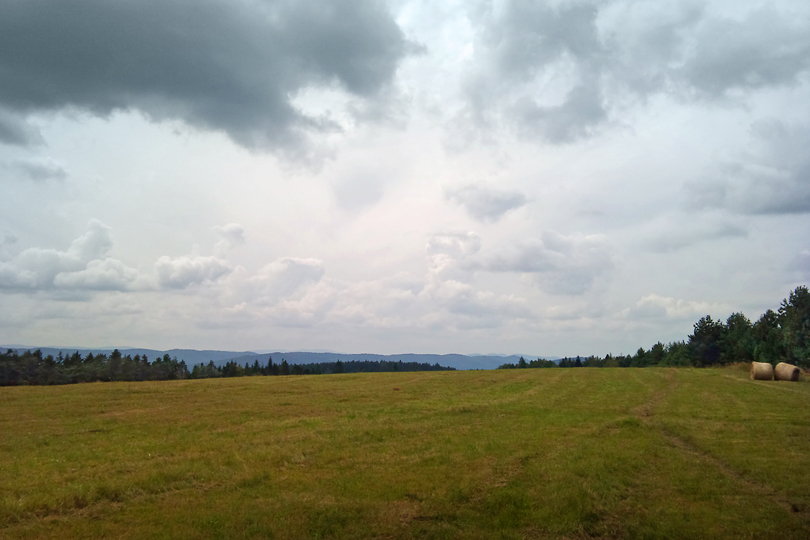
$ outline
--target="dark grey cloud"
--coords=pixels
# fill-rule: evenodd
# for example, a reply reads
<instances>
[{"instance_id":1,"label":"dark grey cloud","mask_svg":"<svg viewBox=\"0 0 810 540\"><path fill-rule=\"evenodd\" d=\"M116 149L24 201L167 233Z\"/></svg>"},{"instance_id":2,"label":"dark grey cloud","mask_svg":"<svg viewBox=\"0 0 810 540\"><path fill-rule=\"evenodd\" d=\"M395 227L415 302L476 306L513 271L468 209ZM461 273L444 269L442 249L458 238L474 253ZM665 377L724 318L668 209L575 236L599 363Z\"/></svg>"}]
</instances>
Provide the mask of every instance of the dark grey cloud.
<instances>
[{"instance_id":1,"label":"dark grey cloud","mask_svg":"<svg viewBox=\"0 0 810 540\"><path fill-rule=\"evenodd\" d=\"M563 72L572 71L575 78L592 71L587 65L597 65L602 53L596 27L597 7L586 3L580 3L552 6L537 2L513 1L479 12L475 19L481 27L477 44L481 51L476 70L467 82L466 89L469 105L467 115L479 124L487 125L501 116L509 122L514 122L519 132L532 137L539 136L547 141L555 143L567 142L585 135L605 118L605 113L597 80L584 76L566 91L561 101L552 104L547 96L537 90L536 78L551 70Z\"/></svg>"},{"instance_id":2,"label":"dark grey cloud","mask_svg":"<svg viewBox=\"0 0 810 540\"><path fill-rule=\"evenodd\" d=\"M16 115L4 110L0 106L0 144L20 146L28 146L41 143L42 139L38 131L29 125L23 120Z\"/></svg>"},{"instance_id":3,"label":"dark grey cloud","mask_svg":"<svg viewBox=\"0 0 810 540\"><path fill-rule=\"evenodd\" d=\"M810 67L810 22L801 18L791 19L788 14L778 12L772 8L763 7L749 14L741 20L722 18L711 18L704 21L697 28L691 53L680 70L676 70L675 76L682 76L689 86L709 96L721 96L734 89L752 89L769 86L792 84L796 82L798 75Z\"/></svg>"},{"instance_id":4,"label":"dark grey cloud","mask_svg":"<svg viewBox=\"0 0 810 540\"><path fill-rule=\"evenodd\" d=\"M485 4L490 7L474 11L471 18L476 29L476 60L465 86L467 105L461 115L478 129L504 125L524 136L559 144L589 137L613 121L619 121L626 107L657 95L668 95L686 103L694 100L745 103L746 96L755 90L799 84L810 68L810 19L806 11L785 9L785 3L744 10L734 18L723 13L715 6L693 2L674 3L670 6L654 2L588 1L555 4L514 0Z\"/></svg>"},{"instance_id":5,"label":"dark grey cloud","mask_svg":"<svg viewBox=\"0 0 810 540\"><path fill-rule=\"evenodd\" d=\"M511 210L524 206L528 202L524 194L518 192L499 190L480 185L470 185L459 188L446 190L447 199L460 205L472 216L480 221L493 222L498 220Z\"/></svg>"},{"instance_id":6,"label":"dark grey cloud","mask_svg":"<svg viewBox=\"0 0 810 540\"><path fill-rule=\"evenodd\" d=\"M307 116L291 103L299 91L313 86L336 87L370 101L381 97L410 45L382 3L372 0L336 2L304 1L146 0L130 1L86 0L78 3L55 0L5 1L0 8L0 106L23 113L75 108L103 116L118 110L139 110L154 120L178 119L198 128L223 131L236 142L250 148L295 148L313 131L334 128L326 119ZM25 138L0 117L0 140L23 143Z\"/></svg>"},{"instance_id":7,"label":"dark grey cloud","mask_svg":"<svg viewBox=\"0 0 810 540\"><path fill-rule=\"evenodd\" d=\"M690 29L695 28L707 15L708 6L705 2L689 0L676 2L638 2L634 0L604 2L600 17L602 21L601 42L604 49L610 53L602 59L610 62L610 71L620 86L642 96L668 89L673 85L670 79L672 69L684 63L689 50L688 43Z\"/></svg>"},{"instance_id":8,"label":"dark grey cloud","mask_svg":"<svg viewBox=\"0 0 810 540\"><path fill-rule=\"evenodd\" d=\"M11 257L13 247L17 244L18 240L17 236L13 234L9 233L5 233L0 239L0 261L3 261Z\"/></svg>"},{"instance_id":9,"label":"dark grey cloud","mask_svg":"<svg viewBox=\"0 0 810 540\"><path fill-rule=\"evenodd\" d=\"M810 158L806 150L810 144L810 124L791 125L776 121L762 121L754 124L751 130L750 150L733 157L706 173L705 178L695 182L687 182L684 186L686 207L697 210L720 208L743 214L801 214L810 213Z\"/></svg>"},{"instance_id":10,"label":"dark grey cloud","mask_svg":"<svg viewBox=\"0 0 810 540\"><path fill-rule=\"evenodd\" d=\"M680 215L662 220L657 229L643 243L644 248L653 252L662 253L672 252L702 243L720 240L726 241L736 238L745 238L749 232L744 228L734 223L716 219L703 220L687 219Z\"/></svg>"},{"instance_id":11,"label":"dark grey cloud","mask_svg":"<svg viewBox=\"0 0 810 540\"><path fill-rule=\"evenodd\" d=\"M558 59L561 55L568 54L579 59L593 58L601 52L595 25L598 12L597 6L584 2L563 4L555 6L540 2L524 1L505 2L501 11L488 13L492 23L485 27L485 39L493 49L493 58L498 74L514 80L525 79L535 74L546 65Z\"/></svg>"},{"instance_id":12,"label":"dark grey cloud","mask_svg":"<svg viewBox=\"0 0 810 540\"><path fill-rule=\"evenodd\" d=\"M607 114L599 85L590 82L573 87L567 94L563 103L553 106L542 106L530 98L523 98L516 103L512 110L517 130L527 137L538 136L545 140L558 143L570 142L586 137L595 131L597 127L607 120Z\"/></svg>"},{"instance_id":13,"label":"dark grey cloud","mask_svg":"<svg viewBox=\"0 0 810 540\"><path fill-rule=\"evenodd\" d=\"M779 168L774 170L745 167L745 164L736 164L726 169L728 176L722 181L730 186L724 205L736 211L753 214L802 214L810 212L810 163L805 163L796 169Z\"/></svg>"},{"instance_id":14,"label":"dark grey cloud","mask_svg":"<svg viewBox=\"0 0 810 540\"><path fill-rule=\"evenodd\" d=\"M789 270L795 274L797 283L806 283L810 278L810 248L807 248L800 251L793 259L789 265Z\"/></svg>"},{"instance_id":15,"label":"dark grey cloud","mask_svg":"<svg viewBox=\"0 0 810 540\"><path fill-rule=\"evenodd\" d=\"M0 164L0 170L5 170L13 176L30 180L37 182L43 182L49 180L62 180L67 177L67 173L63 167L57 163L49 159L43 159L41 160L18 160L7 163Z\"/></svg>"}]
</instances>

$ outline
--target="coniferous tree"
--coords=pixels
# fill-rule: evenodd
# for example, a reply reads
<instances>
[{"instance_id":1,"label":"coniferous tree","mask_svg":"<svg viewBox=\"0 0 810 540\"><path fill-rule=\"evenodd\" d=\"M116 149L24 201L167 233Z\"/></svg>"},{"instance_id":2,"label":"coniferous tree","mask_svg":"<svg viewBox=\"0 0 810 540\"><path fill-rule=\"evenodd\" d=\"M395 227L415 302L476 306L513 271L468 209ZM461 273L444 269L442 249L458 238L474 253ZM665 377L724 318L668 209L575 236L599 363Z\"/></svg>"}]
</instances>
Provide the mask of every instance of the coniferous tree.
<instances>
[{"instance_id":1,"label":"coniferous tree","mask_svg":"<svg viewBox=\"0 0 810 540\"><path fill-rule=\"evenodd\" d=\"M753 356L756 361L776 364L785 356L782 335L782 331L779 324L779 317L774 311L769 309L760 318L752 327L753 347Z\"/></svg>"},{"instance_id":2,"label":"coniferous tree","mask_svg":"<svg viewBox=\"0 0 810 540\"><path fill-rule=\"evenodd\" d=\"M800 286L790 293L789 298L782 301L778 318L781 329L783 349L787 362L810 368L810 293L806 287Z\"/></svg>"},{"instance_id":3,"label":"coniferous tree","mask_svg":"<svg viewBox=\"0 0 810 540\"><path fill-rule=\"evenodd\" d=\"M690 354L695 365L700 367L720 364L722 356L725 331L725 327L722 322L715 321L708 315L699 320L694 326L694 332L689 337L689 342Z\"/></svg>"},{"instance_id":4,"label":"coniferous tree","mask_svg":"<svg viewBox=\"0 0 810 540\"><path fill-rule=\"evenodd\" d=\"M722 345L723 353L722 363L745 362L749 362L753 360L754 356L754 349L753 326L748 318L741 313L734 313L728 317Z\"/></svg>"}]
</instances>

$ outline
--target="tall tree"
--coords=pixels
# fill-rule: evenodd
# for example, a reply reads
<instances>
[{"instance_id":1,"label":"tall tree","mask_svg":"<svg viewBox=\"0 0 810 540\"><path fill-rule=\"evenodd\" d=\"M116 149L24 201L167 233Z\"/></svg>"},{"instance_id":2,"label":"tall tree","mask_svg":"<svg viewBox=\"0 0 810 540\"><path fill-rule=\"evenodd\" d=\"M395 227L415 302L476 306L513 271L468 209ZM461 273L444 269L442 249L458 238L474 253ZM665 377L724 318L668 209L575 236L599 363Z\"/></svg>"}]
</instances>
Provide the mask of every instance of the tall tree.
<instances>
[{"instance_id":1,"label":"tall tree","mask_svg":"<svg viewBox=\"0 0 810 540\"><path fill-rule=\"evenodd\" d=\"M726 329L723 323L719 321L714 321L708 314L695 323L693 334L689 335L688 343L692 360L696 366L708 366L720 364L722 357L724 336Z\"/></svg>"},{"instance_id":2,"label":"tall tree","mask_svg":"<svg viewBox=\"0 0 810 540\"><path fill-rule=\"evenodd\" d=\"M806 286L799 286L790 294L788 299L783 300L779 309L779 321L782 332L782 341L787 361L805 367L810 367L810 293Z\"/></svg>"},{"instance_id":3,"label":"tall tree","mask_svg":"<svg viewBox=\"0 0 810 540\"><path fill-rule=\"evenodd\" d=\"M749 362L753 360L754 356L754 346L753 327L749 319L743 314L738 312L729 316L726 322L726 331L724 335L723 352L722 363L740 362Z\"/></svg>"},{"instance_id":4,"label":"tall tree","mask_svg":"<svg viewBox=\"0 0 810 540\"><path fill-rule=\"evenodd\" d=\"M778 314L769 308L753 326L752 330L753 342L753 356L756 361L777 364L784 356L784 349L780 324Z\"/></svg>"},{"instance_id":5,"label":"tall tree","mask_svg":"<svg viewBox=\"0 0 810 540\"><path fill-rule=\"evenodd\" d=\"M666 351L664 345L659 341L647 352L646 357L646 361L645 365L650 365L654 366L659 365L664 365L666 356Z\"/></svg>"},{"instance_id":6,"label":"tall tree","mask_svg":"<svg viewBox=\"0 0 810 540\"><path fill-rule=\"evenodd\" d=\"M529 366L528 365L525 359L521 356L519 359L518 366L518 368L526 368Z\"/></svg>"}]
</instances>

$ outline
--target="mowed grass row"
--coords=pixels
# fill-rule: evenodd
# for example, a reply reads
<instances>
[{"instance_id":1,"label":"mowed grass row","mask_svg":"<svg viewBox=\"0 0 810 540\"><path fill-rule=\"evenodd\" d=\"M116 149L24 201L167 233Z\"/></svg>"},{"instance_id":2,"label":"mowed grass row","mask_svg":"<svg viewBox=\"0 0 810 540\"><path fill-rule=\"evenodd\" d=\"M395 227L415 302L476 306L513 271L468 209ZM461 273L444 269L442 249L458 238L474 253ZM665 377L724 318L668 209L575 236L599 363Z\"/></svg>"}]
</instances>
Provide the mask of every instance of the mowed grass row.
<instances>
[{"instance_id":1,"label":"mowed grass row","mask_svg":"<svg viewBox=\"0 0 810 540\"><path fill-rule=\"evenodd\" d=\"M732 369L581 369L333 375L0 388L0 537L411 537L649 537L810 538L810 383L749 382L744 371Z\"/></svg>"}]
</instances>

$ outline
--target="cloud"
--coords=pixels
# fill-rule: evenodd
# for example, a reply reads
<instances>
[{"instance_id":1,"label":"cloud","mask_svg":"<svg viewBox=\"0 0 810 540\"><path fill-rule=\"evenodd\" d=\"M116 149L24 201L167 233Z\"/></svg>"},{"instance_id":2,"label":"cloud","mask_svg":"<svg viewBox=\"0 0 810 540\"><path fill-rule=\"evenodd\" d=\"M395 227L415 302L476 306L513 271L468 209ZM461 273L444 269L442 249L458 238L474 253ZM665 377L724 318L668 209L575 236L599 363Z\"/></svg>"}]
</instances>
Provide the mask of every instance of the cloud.
<instances>
[{"instance_id":1,"label":"cloud","mask_svg":"<svg viewBox=\"0 0 810 540\"><path fill-rule=\"evenodd\" d=\"M639 299L633 307L624 310L623 315L628 318L635 319L659 319L664 318L668 319L687 320L708 314L722 311L723 307L710 303L678 299L654 294L650 294Z\"/></svg>"},{"instance_id":2,"label":"cloud","mask_svg":"<svg viewBox=\"0 0 810 540\"><path fill-rule=\"evenodd\" d=\"M603 276L614 267L606 238L600 235L565 235L552 231L545 231L539 239L524 243L507 252L491 257L482 265L483 269L494 272L516 272L535 276L539 285L545 290L554 294L573 295L581 295L588 291L594 284L597 279Z\"/></svg>"},{"instance_id":3,"label":"cloud","mask_svg":"<svg viewBox=\"0 0 810 540\"><path fill-rule=\"evenodd\" d=\"M244 244L246 240L245 235L245 230L243 226L237 223L229 223L225 225L214 227L215 232L220 236L220 240L215 244L215 252L221 255L228 251Z\"/></svg>"},{"instance_id":4,"label":"cloud","mask_svg":"<svg viewBox=\"0 0 810 540\"><path fill-rule=\"evenodd\" d=\"M470 19L475 29L474 59L464 88L466 103L460 116L471 121L472 129L487 132L502 126L528 139L563 144L590 137L611 123L621 124L629 108L657 96L668 96L679 102L728 103L746 104L747 95L763 89L796 85L810 69L810 24L806 9L796 4L727 10L719 3L680 2L665 4L621 0L548 3L509 0L484 4L484 8L470 10Z\"/></svg>"},{"instance_id":5,"label":"cloud","mask_svg":"<svg viewBox=\"0 0 810 540\"><path fill-rule=\"evenodd\" d=\"M73 272L61 272L54 277L54 286L58 288L89 290L124 290L137 279L138 273L135 269L128 267L120 261L110 258L91 260L84 269Z\"/></svg>"},{"instance_id":6,"label":"cloud","mask_svg":"<svg viewBox=\"0 0 810 540\"><path fill-rule=\"evenodd\" d=\"M706 173L701 182L691 182L684 185L686 206L691 209L724 208L740 214L801 214L810 212L810 157L805 150L810 144L810 124L787 124L777 121L760 121L752 125L750 150L732 157Z\"/></svg>"},{"instance_id":7,"label":"cloud","mask_svg":"<svg viewBox=\"0 0 810 540\"><path fill-rule=\"evenodd\" d=\"M569 142L588 133L606 117L597 78L591 76L591 72L598 71L597 65L590 66L602 53L596 28L597 8L587 3L581 3L551 6L540 3L509 1L481 11L474 17L480 26L476 42L476 65L465 87L468 100L468 114L480 127L504 121L525 135L541 137L548 142L559 143Z\"/></svg>"},{"instance_id":8,"label":"cloud","mask_svg":"<svg viewBox=\"0 0 810 540\"><path fill-rule=\"evenodd\" d=\"M16 245L19 239L14 235L9 233L5 233L0 240L0 261L6 260L11 257L12 249L14 245Z\"/></svg>"},{"instance_id":9,"label":"cloud","mask_svg":"<svg viewBox=\"0 0 810 540\"><path fill-rule=\"evenodd\" d=\"M449 255L458 258L471 255L479 251L481 246L481 239L475 232L469 231L464 232L448 232L435 234L430 237L426 245L426 252L430 255Z\"/></svg>"},{"instance_id":10,"label":"cloud","mask_svg":"<svg viewBox=\"0 0 810 540\"><path fill-rule=\"evenodd\" d=\"M638 2L634 0L621 0L602 3L599 16L599 35L605 54L602 61L608 61L612 84L618 83L620 88L642 97L671 89L673 84L672 77L685 62L690 50L694 56L698 54L697 49L691 46L692 33L708 15L709 6L706 2L691 0L664 3L654 2Z\"/></svg>"},{"instance_id":11,"label":"cloud","mask_svg":"<svg viewBox=\"0 0 810 540\"><path fill-rule=\"evenodd\" d=\"M137 271L107 256L112 247L111 228L95 219L89 222L87 231L72 242L66 251L47 248L27 248L7 262L0 262L0 288L13 289L100 290L124 290L137 278Z\"/></svg>"},{"instance_id":12,"label":"cloud","mask_svg":"<svg viewBox=\"0 0 810 540\"><path fill-rule=\"evenodd\" d=\"M528 136L536 135L549 142L560 143L571 142L592 134L598 126L608 119L598 83L591 81L570 88L562 104L553 106L541 106L533 99L525 97L517 101L511 110L519 131Z\"/></svg>"},{"instance_id":13,"label":"cloud","mask_svg":"<svg viewBox=\"0 0 810 540\"><path fill-rule=\"evenodd\" d=\"M465 232L450 232L435 234L430 237L426 245L426 251L429 263L428 271L431 280L446 280L450 279L459 280L469 273L469 262L472 256L481 249L481 239L477 234L471 231Z\"/></svg>"},{"instance_id":14,"label":"cloud","mask_svg":"<svg viewBox=\"0 0 810 540\"><path fill-rule=\"evenodd\" d=\"M113 244L111 234L111 228L98 220L94 219L88 223L88 231L73 241L68 250L68 254L77 258L82 262L86 262L106 255L111 249Z\"/></svg>"},{"instance_id":15,"label":"cloud","mask_svg":"<svg viewBox=\"0 0 810 540\"><path fill-rule=\"evenodd\" d=\"M418 325L434 328L439 327L476 329L497 327L531 317L531 312L525 298L510 294L499 294L472 283L474 273L478 266L477 259L482 246L481 238L474 232L445 232L432 235L426 245L428 265L426 279L421 287L406 286L400 290L398 299L407 305L397 307L398 311L406 314L399 326Z\"/></svg>"},{"instance_id":16,"label":"cloud","mask_svg":"<svg viewBox=\"0 0 810 540\"><path fill-rule=\"evenodd\" d=\"M597 55L600 50L596 29L597 7L590 2L563 3L555 6L545 3L518 1L509 1L494 6L486 15L486 24L483 31L483 42L489 46L499 75L514 80L524 79L537 73L545 66L554 62L562 55L569 54L579 58L588 58Z\"/></svg>"},{"instance_id":17,"label":"cloud","mask_svg":"<svg viewBox=\"0 0 810 540\"><path fill-rule=\"evenodd\" d=\"M399 63L412 49L381 1L361 0L333 3L302 1L155 0L110 2L103 0L87 0L77 4L51 0L4 3L0 11L0 69L5 83L0 88L0 107L25 113L76 108L102 117L118 110L138 110L154 120L177 119L200 129L221 131L243 147L297 151L310 133L335 129L335 123L324 117L309 116L292 105L296 94L310 87L337 87L361 99L378 100L393 78ZM0 140L24 145L31 137L21 131L18 119L0 116Z\"/></svg>"},{"instance_id":18,"label":"cloud","mask_svg":"<svg viewBox=\"0 0 810 540\"><path fill-rule=\"evenodd\" d=\"M449 321L461 326L486 327L495 327L517 318L526 318L531 314L525 299L512 295L501 295L488 291L479 289L469 284L450 279L431 283L422 294L429 299L431 308L425 312L430 313L438 308L447 312L451 317ZM462 317L461 321L455 317Z\"/></svg>"},{"instance_id":19,"label":"cloud","mask_svg":"<svg viewBox=\"0 0 810 540\"><path fill-rule=\"evenodd\" d=\"M268 264L248 280L248 287L247 292L253 300L265 303L274 303L303 290L308 286L319 282L325 274L325 269L322 261L314 258L305 258L285 257Z\"/></svg>"},{"instance_id":20,"label":"cloud","mask_svg":"<svg viewBox=\"0 0 810 540\"><path fill-rule=\"evenodd\" d=\"M322 262L316 259L283 258L268 265L254 276L234 278L234 282L244 284L239 301L234 302L231 314L236 317L259 317L282 326L308 327L315 325L371 329L436 328L492 328L530 317L530 310L525 299L514 295L497 294L458 280L438 270L430 263L426 280L419 280L406 273L375 280L349 283L323 279L325 274ZM460 256L475 250L475 240L469 240L462 234L450 235L435 240L431 251L448 251Z\"/></svg>"},{"instance_id":21,"label":"cloud","mask_svg":"<svg viewBox=\"0 0 810 540\"><path fill-rule=\"evenodd\" d=\"M690 53L685 60L684 64L677 72L689 86L708 96L721 96L732 90L754 89L768 86L787 85L795 83L799 74L810 68L810 24L805 17L791 18L789 14L779 12L772 7L761 7L739 20L722 17L708 18L698 25Z\"/></svg>"},{"instance_id":22,"label":"cloud","mask_svg":"<svg viewBox=\"0 0 810 540\"><path fill-rule=\"evenodd\" d=\"M796 281L800 283L810 281L810 249L801 249L789 264L789 270L793 272L796 277Z\"/></svg>"},{"instance_id":23,"label":"cloud","mask_svg":"<svg viewBox=\"0 0 810 540\"><path fill-rule=\"evenodd\" d=\"M367 170L349 175L345 175L332 185L337 204L343 209L350 212L359 212L377 203L384 195L386 180L380 177L379 173L374 173Z\"/></svg>"},{"instance_id":24,"label":"cloud","mask_svg":"<svg viewBox=\"0 0 810 540\"><path fill-rule=\"evenodd\" d=\"M713 216L703 219L678 215L674 216L660 216L652 226L652 230L643 242L644 248L653 252L660 253L673 252L700 243L718 240L727 241L734 238L745 238L748 234L746 229L726 219L719 219Z\"/></svg>"},{"instance_id":25,"label":"cloud","mask_svg":"<svg viewBox=\"0 0 810 540\"><path fill-rule=\"evenodd\" d=\"M20 176L36 182L44 182L48 180L62 180L67 177L67 173L60 164L51 159L43 159L41 160L19 160L0 165L0 168L7 170L16 176Z\"/></svg>"},{"instance_id":26,"label":"cloud","mask_svg":"<svg viewBox=\"0 0 810 540\"><path fill-rule=\"evenodd\" d=\"M39 132L25 122L16 115L9 112L0 107L0 144L20 146L28 146L41 143L42 138Z\"/></svg>"},{"instance_id":27,"label":"cloud","mask_svg":"<svg viewBox=\"0 0 810 540\"><path fill-rule=\"evenodd\" d=\"M63 271L78 271L83 267L82 262L65 252L52 249L29 248L23 251L10 262L0 263L0 287L13 289L18 288L52 288L55 276Z\"/></svg>"},{"instance_id":28,"label":"cloud","mask_svg":"<svg viewBox=\"0 0 810 540\"><path fill-rule=\"evenodd\" d=\"M351 283L336 293L330 316L334 320L369 327L401 327L410 325L423 313L419 295L424 289L424 282L404 272L374 280Z\"/></svg>"},{"instance_id":29,"label":"cloud","mask_svg":"<svg viewBox=\"0 0 810 540\"><path fill-rule=\"evenodd\" d=\"M231 267L222 259L212 256L184 256L173 258L166 256L162 256L154 263L159 285L164 288L175 289L184 289L191 286L215 281L231 272Z\"/></svg>"},{"instance_id":30,"label":"cloud","mask_svg":"<svg viewBox=\"0 0 810 540\"><path fill-rule=\"evenodd\" d=\"M479 185L469 185L460 188L447 190L445 194L447 199L460 205L472 216L480 221L489 222L497 221L510 211L523 206L528 202L523 193L498 190Z\"/></svg>"}]
</instances>

